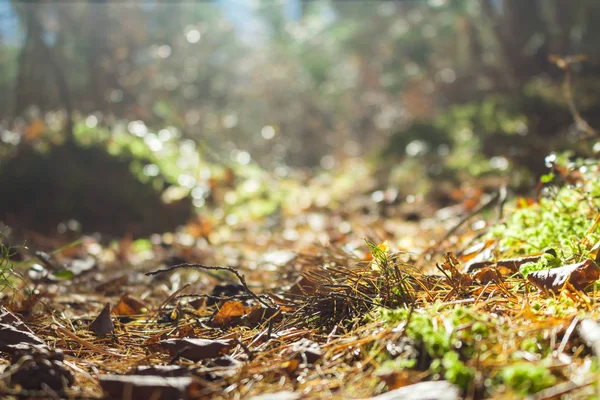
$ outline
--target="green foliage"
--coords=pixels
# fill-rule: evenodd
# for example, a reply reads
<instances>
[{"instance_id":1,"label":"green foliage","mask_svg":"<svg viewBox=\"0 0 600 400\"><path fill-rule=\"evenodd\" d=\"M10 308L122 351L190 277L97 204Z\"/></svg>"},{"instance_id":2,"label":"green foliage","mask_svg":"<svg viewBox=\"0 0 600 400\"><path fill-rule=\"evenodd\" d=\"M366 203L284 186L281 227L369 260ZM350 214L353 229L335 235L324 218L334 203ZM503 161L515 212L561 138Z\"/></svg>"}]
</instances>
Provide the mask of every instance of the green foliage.
<instances>
[{"instance_id":1,"label":"green foliage","mask_svg":"<svg viewBox=\"0 0 600 400\"><path fill-rule=\"evenodd\" d=\"M489 336L487 321L472 310L461 306L445 311L439 310L440 305L433 305L425 312L414 311L411 313L409 309L379 309L379 319L390 325L408 321L405 331L406 336L416 343L416 347L421 346L423 350L432 360L429 369L431 373L441 375L445 379L458 385L465 390L474 377L475 369L466 365L465 360L470 359L474 356L476 343ZM402 359L385 362L381 368L412 368L416 366L416 361L412 359Z\"/></svg>"},{"instance_id":2,"label":"green foliage","mask_svg":"<svg viewBox=\"0 0 600 400\"><path fill-rule=\"evenodd\" d=\"M582 176L578 185L550 186L545 189L545 195L537 203L530 205L524 201L520 201L520 207L509 214L505 223L492 228L490 237L497 238L501 251L515 255L525 255L553 249L558 253L556 257L550 253L543 254L538 262L524 264L520 270L525 275L533 271L556 267L572 261L578 261L588 256L591 246L600 240L600 233L597 227L590 231L600 208L600 183L597 164L592 164L588 161L580 160L573 162L568 161L568 156L553 157L567 171L580 171Z\"/></svg>"},{"instance_id":3,"label":"green foliage","mask_svg":"<svg viewBox=\"0 0 600 400\"><path fill-rule=\"evenodd\" d=\"M73 278L74 277L74 273L72 271L64 269L64 270L59 271L52 273L52 276L58 279L63 280L68 280Z\"/></svg>"},{"instance_id":4,"label":"green foliage","mask_svg":"<svg viewBox=\"0 0 600 400\"><path fill-rule=\"evenodd\" d=\"M372 241L366 239L367 246L371 252L373 259L371 264L371 268L381 271L378 284L379 286L379 298L382 303L389 306L397 306L403 304L411 304L414 300L414 296L411 284L411 277L397 261L393 255L389 253L389 249L387 243L377 245Z\"/></svg>"},{"instance_id":5,"label":"green foliage","mask_svg":"<svg viewBox=\"0 0 600 400\"><path fill-rule=\"evenodd\" d=\"M384 156L399 155L404 155L407 147L411 143L415 143L420 142L422 149L421 153L425 154L431 152L435 153L442 146L449 147L452 143L447 130L439 127L435 123L419 122L415 122L402 131L398 131L392 134L389 139L387 145L382 152Z\"/></svg>"},{"instance_id":6,"label":"green foliage","mask_svg":"<svg viewBox=\"0 0 600 400\"><path fill-rule=\"evenodd\" d=\"M510 388L523 396L534 393L551 386L556 383L556 378L547 367L527 362L519 362L503 368L500 373L501 380Z\"/></svg>"},{"instance_id":7,"label":"green foliage","mask_svg":"<svg viewBox=\"0 0 600 400\"><path fill-rule=\"evenodd\" d=\"M561 260L553 254L549 253L544 253L537 262L529 262L524 264L520 266L519 271L526 277L529 273L537 271L550 269L562 266Z\"/></svg>"},{"instance_id":8,"label":"green foliage","mask_svg":"<svg viewBox=\"0 0 600 400\"><path fill-rule=\"evenodd\" d=\"M434 360L431 365L430 370L434 372L438 372L443 374L444 379L457 385L465 390L473 380L475 373L475 369L466 366L464 362L460 360L460 355L456 352L452 351L444 354L442 358Z\"/></svg>"},{"instance_id":9,"label":"green foliage","mask_svg":"<svg viewBox=\"0 0 600 400\"><path fill-rule=\"evenodd\" d=\"M10 286L10 278L9 274L11 269L12 269L12 265L10 259L10 248L8 247L0 240L0 291L3 291L6 287Z\"/></svg>"},{"instance_id":10,"label":"green foliage","mask_svg":"<svg viewBox=\"0 0 600 400\"><path fill-rule=\"evenodd\" d=\"M15 156L3 162L0 171L0 180L11 188L11 196L0 197L0 210L4 215L13 213L21 225L44 232L54 232L59 223L72 219L79 221L86 232L122 233L130 232L136 236L171 230L188 220L192 212L191 201L186 199L165 204L160 193L168 193L166 185L156 189L140 180L130 171L144 161L127 154L112 156L105 151L100 144L91 144L87 147L74 143L54 144L48 141L39 141L34 147L23 145ZM45 151L43 144L48 144Z\"/></svg>"}]
</instances>

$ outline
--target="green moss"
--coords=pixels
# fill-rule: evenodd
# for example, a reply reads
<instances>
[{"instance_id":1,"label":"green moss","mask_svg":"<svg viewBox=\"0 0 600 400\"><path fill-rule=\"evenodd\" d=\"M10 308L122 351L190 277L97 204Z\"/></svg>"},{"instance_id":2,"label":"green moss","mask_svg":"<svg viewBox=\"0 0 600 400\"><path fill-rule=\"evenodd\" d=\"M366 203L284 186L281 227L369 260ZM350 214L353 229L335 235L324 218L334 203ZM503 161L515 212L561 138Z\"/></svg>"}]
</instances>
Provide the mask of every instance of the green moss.
<instances>
[{"instance_id":1,"label":"green moss","mask_svg":"<svg viewBox=\"0 0 600 400\"><path fill-rule=\"evenodd\" d=\"M588 166L589 161L579 160L571 162L565 154L550 157L553 163L565 171L578 171L582 178L575 185L553 186L546 187L543 192L544 196L536 203L530 206L523 201L518 205L522 207L509 212L506 222L493 228L489 236L498 240L501 252L517 256L537 253L550 249L556 250L558 257L546 254L537 262L524 264L520 271L525 275L534 271L552 268L572 262L576 262L588 256L591 246L600 240L599 228L589 231L600 208L600 198L592 194L600 192L600 180L597 179L598 169L597 163Z\"/></svg>"},{"instance_id":2,"label":"green moss","mask_svg":"<svg viewBox=\"0 0 600 400\"><path fill-rule=\"evenodd\" d=\"M389 310L385 309L379 310L380 319L392 325L408 320L410 314L410 321L405 331L405 335L425 352L432 360L428 370L432 373L442 376L447 380L458 385L465 390L473 378L475 370L465 364L465 360L470 359L475 355L475 343L487 337L490 332L486 320L468 308L460 306L440 312L440 304L435 304L424 313L402 309ZM381 368L412 368L416 366L416 360L394 360L383 364Z\"/></svg>"},{"instance_id":3,"label":"green moss","mask_svg":"<svg viewBox=\"0 0 600 400\"><path fill-rule=\"evenodd\" d=\"M473 380L475 372L474 368L467 367L460 359L458 352L447 352L441 360L441 365L443 372L444 379L459 386L465 390L469 384Z\"/></svg>"},{"instance_id":4,"label":"green moss","mask_svg":"<svg viewBox=\"0 0 600 400\"><path fill-rule=\"evenodd\" d=\"M543 366L534 364L527 362L519 362L502 369L500 373L500 377L503 383L521 395L526 395L534 393L546 388L552 386L556 383L556 379L549 370L549 369Z\"/></svg>"},{"instance_id":5,"label":"green moss","mask_svg":"<svg viewBox=\"0 0 600 400\"><path fill-rule=\"evenodd\" d=\"M561 260L554 255L549 253L544 253L537 262L529 262L522 265L519 269L521 273L525 276L532 272L554 268L561 266Z\"/></svg>"}]
</instances>

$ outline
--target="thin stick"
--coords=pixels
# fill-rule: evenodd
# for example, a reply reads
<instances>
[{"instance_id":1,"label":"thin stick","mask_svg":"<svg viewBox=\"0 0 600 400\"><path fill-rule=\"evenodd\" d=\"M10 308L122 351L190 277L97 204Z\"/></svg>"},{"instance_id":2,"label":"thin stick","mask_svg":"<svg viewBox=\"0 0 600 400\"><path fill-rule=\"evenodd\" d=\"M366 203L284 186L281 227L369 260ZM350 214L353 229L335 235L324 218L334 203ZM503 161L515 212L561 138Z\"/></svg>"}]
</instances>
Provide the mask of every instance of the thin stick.
<instances>
[{"instance_id":1,"label":"thin stick","mask_svg":"<svg viewBox=\"0 0 600 400\"><path fill-rule=\"evenodd\" d=\"M146 276L152 276L172 271L177 269L184 268L191 268L201 270L221 270L228 271L234 274L238 279L244 288L248 293L251 296L263 305L268 308L272 308L272 306L263 300L249 288L245 280L244 276L239 273L238 271L231 267L217 266L211 266L198 264L186 263L182 263L165 268L145 273Z\"/></svg>"},{"instance_id":2,"label":"thin stick","mask_svg":"<svg viewBox=\"0 0 600 400\"><path fill-rule=\"evenodd\" d=\"M449 238L465 223L473 217L478 214L493 203L498 199L499 199L501 195L501 191L498 191L493 195L486 201L482 203L459 220L459 222L452 227L444 236L441 240L438 241L438 244L444 242Z\"/></svg>"}]
</instances>

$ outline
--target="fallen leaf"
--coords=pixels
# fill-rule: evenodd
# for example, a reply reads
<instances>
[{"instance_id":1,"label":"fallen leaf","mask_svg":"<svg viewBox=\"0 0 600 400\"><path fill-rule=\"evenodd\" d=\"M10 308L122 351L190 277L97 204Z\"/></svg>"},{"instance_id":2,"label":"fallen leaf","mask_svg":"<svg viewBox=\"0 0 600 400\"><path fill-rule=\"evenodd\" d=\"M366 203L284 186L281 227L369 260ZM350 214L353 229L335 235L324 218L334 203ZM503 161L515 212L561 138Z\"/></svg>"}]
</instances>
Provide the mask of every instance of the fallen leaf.
<instances>
[{"instance_id":1,"label":"fallen leaf","mask_svg":"<svg viewBox=\"0 0 600 400\"><path fill-rule=\"evenodd\" d=\"M138 366L128 373L128 375L160 376L163 377L177 377L188 376L192 373L191 368L174 365L154 365L152 366Z\"/></svg>"},{"instance_id":2,"label":"fallen leaf","mask_svg":"<svg viewBox=\"0 0 600 400\"><path fill-rule=\"evenodd\" d=\"M595 262L589 259L579 263L566 265L561 267L545 270L532 272L527 275L528 281L543 291L559 292L569 283L577 289L582 289L600 278L600 270Z\"/></svg>"},{"instance_id":3,"label":"fallen leaf","mask_svg":"<svg viewBox=\"0 0 600 400\"><path fill-rule=\"evenodd\" d=\"M239 301L227 301L222 305L212 319L210 323L211 327L216 327L225 328L240 322L242 317L247 314L250 310L250 308L245 306Z\"/></svg>"},{"instance_id":4,"label":"fallen leaf","mask_svg":"<svg viewBox=\"0 0 600 400\"><path fill-rule=\"evenodd\" d=\"M453 253L449 252L444 255L444 262L441 264L437 264L438 269L442 271L446 276L450 282L453 286L464 287L473 285L473 280L468 274L464 274L458 271L457 266L459 265L459 261Z\"/></svg>"},{"instance_id":5,"label":"fallen leaf","mask_svg":"<svg viewBox=\"0 0 600 400\"><path fill-rule=\"evenodd\" d=\"M250 308L248 313L244 317L245 324L249 326L253 327L273 317L277 313L277 309L273 308L266 308L259 305L255 305Z\"/></svg>"},{"instance_id":6,"label":"fallen leaf","mask_svg":"<svg viewBox=\"0 0 600 400\"><path fill-rule=\"evenodd\" d=\"M196 339L192 338L185 338L183 339L169 339L161 341L158 344L169 352L172 356L176 356L185 358L195 362L208 359L214 358L225 353L231 346L231 342L227 340Z\"/></svg>"},{"instance_id":7,"label":"fallen leaf","mask_svg":"<svg viewBox=\"0 0 600 400\"><path fill-rule=\"evenodd\" d=\"M93 322L90 324L89 328L92 332L98 336L103 336L114 333L114 326L110 314L110 303L107 303L103 309Z\"/></svg>"},{"instance_id":8,"label":"fallen leaf","mask_svg":"<svg viewBox=\"0 0 600 400\"><path fill-rule=\"evenodd\" d=\"M46 347L46 344L40 339L18 318L4 307L0 305L0 350L9 353L21 350L26 350L34 348Z\"/></svg>"},{"instance_id":9,"label":"fallen leaf","mask_svg":"<svg viewBox=\"0 0 600 400\"><path fill-rule=\"evenodd\" d=\"M159 400L180 399L189 397L189 393L194 390L194 386L200 386L192 377L165 377L153 375L99 375L98 378L100 385L110 398L117 399L143 400L152 399Z\"/></svg>"},{"instance_id":10,"label":"fallen leaf","mask_svg":"<svg viewBox=\"0 0 600 400\"><path fill-rule=\"evenodd\" d=\"M492 267L486 267L479 270L471 277L481 285L485 285L491 282L498 283L503 281L503 276L501 272L498 268Z\"/></svg>"},{"instance_id":11,"label":"fallen leaf","mask_svg":"<svg viewBox=\"0 0 600 400\"><path fill-rule=\"evenodd\" d=\"M117 305L112 311L113 315L122 316L129 316L142 314L148 311L144 303L132 297L127 294L123 294L120 299Z\"/></svg>"}]
</instances>

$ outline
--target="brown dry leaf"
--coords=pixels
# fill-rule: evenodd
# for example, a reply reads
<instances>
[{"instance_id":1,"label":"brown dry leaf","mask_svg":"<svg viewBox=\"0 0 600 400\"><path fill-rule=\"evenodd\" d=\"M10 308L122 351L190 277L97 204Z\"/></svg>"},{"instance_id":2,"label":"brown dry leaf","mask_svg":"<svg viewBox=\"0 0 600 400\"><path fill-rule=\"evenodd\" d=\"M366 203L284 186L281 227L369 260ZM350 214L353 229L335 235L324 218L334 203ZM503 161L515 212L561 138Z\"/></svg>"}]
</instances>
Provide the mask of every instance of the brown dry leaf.
<instances>
[{"instance_id":1,"label":"brown dry leaf","mask_svg":"<svg viewBox=\"0 0 600 400\"><path fill-rule=\"evenodd\" d=\"M240 322L242 317L247 314L250 310L250 308L245 306L239 301L226 301L220 308L213 318L210 324L213 327L218 327L225 328Z\"/></svg>"},{"instance_id":2,"label":"brown dry leaf","mask_svg":"<svg viewBox=\"0 0 600 400\"><path fill-rule=\"evenodd\" d=\"M476 272L472 277L476 281L481 285L485 285L491 282L498 283L503 281L503 276L500 270L494 267L485 267Z\"/></svg>"},{"instance_id":3,"label":"brown dry leaf","mask_svg":"<svg viewBox=\"0 0 600 400\"><path fill-rule=\"evenodd\" d=\"M114 333L114 326L110 314L111 310L110 303L107 303L101 312L96 318L89 326L90 331L92 331L95 335L99 336L103 336Z\"/></svg>"},{"instance_id":4,"label":"brown dry leaf","mask_svg":"<svg viewBox=\"0 0 600 400\"><path fill-rule=\"evenodd\" d=\"M567 265L553 269L533 272L527 275L528 281L543 291L559 292L569 283L577 289L582 289L600 278L600 270L595 262L589 259L579 263Z\"/></svg>"},{"instance_id":5,"label":"brown dry leaf","mask_svg":"<svg viewBox=\"0 0 600 400\"><path fill-rule=\"evenodd\" d=\"M259 305L254 305L256 306L251 307L245 317L245 321L251 328L270 318L274 316L278 309L272 308L266 308Z\"/></svg>"},{"instance_id":6,"label":"brown dry leaf","mask_svg":"<svg viewBox=\"0 0 600 400\"><path fill-rule=\"evenodd\" d=\"M129 316L142 314L148 311L144 303L132 297L127 294L123 294L120 299L119 302L115 308L113 308L112 313L113 315L122 316Z\"/></svg>"},{"instance_id":7,"label":"brown dry leaf","mask_svg":"<svg viewBox=\"0 0 600 400\"><path fill-rule=\"evenodd\" d=\"M0 305L0 350L8 353L12 353L19 350L25 350L33 348L45 348L46 344L39 338L18 318L4 307Z\"/></svg>"},{"instance_id":8,"label":"brown dry leaf","mask_svg":"<svg viewBox=\"0 0 600 400\"><path fill-rule=\"evenodd\" d=\"M184 339L169 339L158 342L160 346L168 351L171 355L185 358L195 362L216 357L228 351L231 346L231 342L228 340L222 340L200 339L186 338Z\"/></svg>"},{"instance_id":9,"label":"brown dry leaf","mask_svg":"<svg viewBox=\"0 0 600 400\"><path fill-rule=\"evenodd\" d=\"M98 380L103 390L107 393L110 398L117 399L144 400L150 399L161 400L187 398L192 391L199 387L199 383L190 377L167 377L147 375L99 375Z\"/></svg>"},{"instance_id":10,"label":"brown dry leaf","mask_svg":"<svg viewBox=\"0 0 600 400\"><path fill-rule=\"evenodd\" d=\"M473 285L473 280L468 274L464 274L458 271L457 266L459 265L459 261L453 253L449 252L444 255L444 261L441 265L439 264L437 265L440 270L449 278L450 282L453 286L464 287Z\"/></svg>"}]
</instances>

